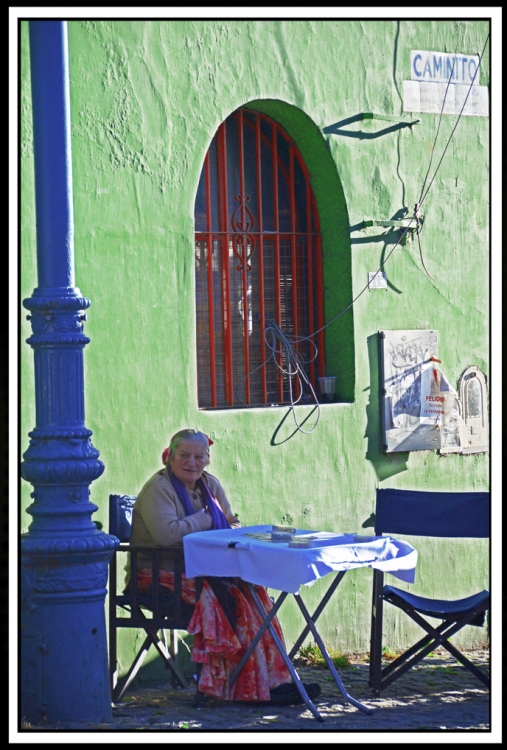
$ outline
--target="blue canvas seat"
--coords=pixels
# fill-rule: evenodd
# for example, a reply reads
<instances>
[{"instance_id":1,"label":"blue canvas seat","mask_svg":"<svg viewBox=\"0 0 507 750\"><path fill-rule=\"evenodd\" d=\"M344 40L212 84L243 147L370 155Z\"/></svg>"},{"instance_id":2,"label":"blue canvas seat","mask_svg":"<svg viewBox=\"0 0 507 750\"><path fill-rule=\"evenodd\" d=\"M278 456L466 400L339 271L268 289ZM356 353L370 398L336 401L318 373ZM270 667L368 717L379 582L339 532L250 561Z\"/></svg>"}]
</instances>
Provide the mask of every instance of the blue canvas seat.
<instances>
[{"instance_id":1,"label":"blue canvas seat","mask_svg":"<svg viewBox=\"0 0 507 750\"><path fill-rule=\"evenodd\" d=\"M109 599L109 645L111 694L113 702L119 702L138 672L149 650L153 646L161 656L165 667L171 671L173 685L187 686L187 682L178 665L175 630L186 630L195 608L182 600L182 574L184 570L183 547L134 546L129 543L133 509L136 497L125 495L110 495L109 514L109 533L120 539L120 544L112 558L110 566ZM117 668L117 632L119 628L132 628L145 630L146 636L126 676L119 683ZM152 587L149 593L140 593L135 586L129 584L125 590L124 569L120 572L122 580L118 580L118 565L117 554L124 552L129 553L130 581L137 581L138 555L150 555L152 559ZM159 585L159 559L162 552L171 554L174 562L175 587L173 592ZM164 631L170 632L170 644L168 649ZM196 597L200 592L200 579L196 579ZM199 702L201 692L197 691L195 702Z\"/></svg>"},{"instance_id":2,"label":"blue canvas seat","mask_svg":"<svg viewBox=\"0 0 507 750\"><path fill-rule=\"evenodd\" d=\"M456 659L489 688L489 676L482 671L448 640L466 625L482 627L490 604L490 591L484 590L461 599L445 600L419 596L392 586L384 585L384 573L375 569L373 577L373 592L371 626L369 684L376 696L384 689L439 646L446 648ZM375 531L377 535L383 534L464 538L490 538L490 495L486 492L457 492L453 493L379 489L376 494ZM415 644L382 668L382 638L384 602L388 602L402 610L425 631L425 635ZM442 620L435 628L425 617Z\"/></svg>"}]
</instances>

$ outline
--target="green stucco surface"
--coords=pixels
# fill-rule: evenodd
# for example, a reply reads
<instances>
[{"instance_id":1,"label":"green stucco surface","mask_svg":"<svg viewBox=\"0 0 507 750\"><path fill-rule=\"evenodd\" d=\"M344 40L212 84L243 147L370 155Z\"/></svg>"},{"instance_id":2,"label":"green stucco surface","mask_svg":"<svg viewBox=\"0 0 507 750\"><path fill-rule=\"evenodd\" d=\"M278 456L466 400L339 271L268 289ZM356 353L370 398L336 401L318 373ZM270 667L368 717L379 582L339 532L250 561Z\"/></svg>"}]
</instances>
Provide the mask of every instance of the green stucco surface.
<instances>
[{"instance_id":1,"label":"green stucco surface","mask_svg":"<svg viewBox=\"0 0 507 750\"><path fill-rule=\"evenodd\" d=\"M489 327L489 118L462 116L424 205L425 223L421 239L424 262L434 281L424 272L416 242L397 247L386 263L389 290L361 291L395 245L386 228L349 231L366 219L385 220L413 210L429 166L439 115L402 113L402 82L410 78L410 50L481 52L489 30L486 22L414 21L71 21L69 31L74 183L76 286L92 301L85 330L91 341L84 351L86 423L106 470L91 486L91 501L100 507L94 518L106 525L109 493L135 494L161 465L160 454L174 432L185 426L199 427L213 438L211 471L220 478L243 525L287 522L303 528L358 531L374 509L375 487L476 491L488 489L489 455L444 456L428 451L384 455L381 451L377 331L436 328L443 371L454 388L466 367L475 363L488 375ZM237 107L246 105L265 112L285 126L307 161L321 217L323 234L326 319L331 319L358 296L352 308L326 330L327 373L338 375L338 403L322 405L320 421L311 435L298 432L288 408L199 411L197 404L193 254L194 202L205 153L219 124ZM417 592L453 598L489 586L487 542L418 540ZM26 24L21 25L21 299L29 297L37 285L28 35ZM319 623L327 645L349 651L369 650L371 571L362 569L345 576L334 607L329 606ZM21 450L26 450L35 419L32 349L24 343L31 330L21 312ZM364 112L420 120L419 124L380 134L394 123L361 119L332 132L336 123ZM404 644L413 631L402 617L386 611L386 641L392 648ZM457 121L456 116L442 118L430 178ZM297 636L300 621L295 605L287 604L280 617L289 642ZM460 641L472 646L487 642L487 629L470 628ZM486 46L479 84L489 85L489 50ZM306 593L311 607L328 583L324 579ZM23 510L30 504L31 486L22 483ZM300 423L312 409L298 406L297 417ZM26 531L31 518L22 511L22 531Z\"/></svg>"}]
</instances>

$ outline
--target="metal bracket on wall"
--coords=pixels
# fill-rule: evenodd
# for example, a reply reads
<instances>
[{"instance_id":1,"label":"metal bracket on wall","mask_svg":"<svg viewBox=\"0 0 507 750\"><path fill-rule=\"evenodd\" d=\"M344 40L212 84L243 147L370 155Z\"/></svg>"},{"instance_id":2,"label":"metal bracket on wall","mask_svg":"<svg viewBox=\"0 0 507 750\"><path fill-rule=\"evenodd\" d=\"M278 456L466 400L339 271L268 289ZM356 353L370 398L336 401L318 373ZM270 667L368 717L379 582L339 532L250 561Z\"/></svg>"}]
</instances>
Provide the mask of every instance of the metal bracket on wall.
<instances>
[{"instance_id":1,"label":"metal bracket on wall","mask_svg":"<svg viewBox=\"0 0 507 750\"><path fill-rule=\"evenodd\" d=\"M355 229L365 229L369 227L385 227L403 230L405 230L401 244L405 245L408 239L412 240L416 231L421 229L425 218L421 215L417 224L413 218L409 218L400 220L364 220L360 225L356 225Z\"/></svg>"},{"instance_id":2,"label":"metal bracket on wall","mask_svg":"<svg viewBox=\"0 0 507 750\"><path fill-rule=\"evenodd\" d=\"M405 125L410 126L410 127L420 122L420 119L412 120L402 120L399 116L395 116L381 115L373 113L361 113L360 118L365 120L368 119L382 120L385 121L394 122Z\"/></svg>"}]
</instances>

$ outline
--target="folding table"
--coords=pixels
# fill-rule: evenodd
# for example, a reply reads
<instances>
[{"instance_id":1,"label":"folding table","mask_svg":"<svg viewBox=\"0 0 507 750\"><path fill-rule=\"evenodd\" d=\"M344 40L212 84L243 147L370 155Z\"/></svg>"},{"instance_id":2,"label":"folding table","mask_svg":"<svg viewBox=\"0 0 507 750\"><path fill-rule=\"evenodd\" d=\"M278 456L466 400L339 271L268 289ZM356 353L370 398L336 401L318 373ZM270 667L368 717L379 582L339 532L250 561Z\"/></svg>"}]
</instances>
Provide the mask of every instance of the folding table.
<instances>
[{"instance_id":1,"label":"folding table","mask_svg":"<svg viewBox=\"0 0 507 750\"><path fill-rule=\"evenodd\" d=\"M308 547L291 547L288 542L271 541L271 525L256 525L242 528L191 533L183 538L186 577L209 576L238 577L246 582L263 620L263 624L229 680L232 685L264 632L269 630L304 702L318 721L324 720L308 696L291 660L310 630L343 697L350 703L368 714L372 711L348 694L317 630L315 623L346 571L361 567L369 567L387 572L409 583L413 582L418 552L407 542L388 536L377 537L324 531L296 530L294 538L308 542ZM271 623L288 594L293 594L307 625L288 655ZM332 572L337 574L313 615L309 613L300 595L300 585L311 586L316 580ZM266 612L254 588L254 584L281 591L270 613Z\"/></svg>"}]
</instances>

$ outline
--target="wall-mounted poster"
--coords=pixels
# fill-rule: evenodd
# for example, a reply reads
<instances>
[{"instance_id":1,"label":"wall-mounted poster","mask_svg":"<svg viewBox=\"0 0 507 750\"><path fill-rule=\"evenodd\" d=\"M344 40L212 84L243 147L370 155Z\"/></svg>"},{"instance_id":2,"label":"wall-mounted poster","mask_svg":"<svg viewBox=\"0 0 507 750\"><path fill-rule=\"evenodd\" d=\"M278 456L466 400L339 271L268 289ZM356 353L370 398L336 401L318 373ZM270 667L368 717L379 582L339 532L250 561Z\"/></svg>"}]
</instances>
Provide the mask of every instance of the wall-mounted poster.
<instances>
[{"instance_id":1,"label":"wall-mounted poster","mask_svg":"<svg viewBox=\"0 0 507 750\"><path fill-rule=\"evenodd\" d=\"M380 358L380 393L382 428L382 449L384 453L421 450L439 450L442 455L456 453L465 454L488 452L488 413L486 379L484 373L475 365L469 366L462 374L459 384L459 393L454 390L441 370L438 355L438 332L433 330L412 330L408 331L379 331Z\"/></svg>"},{"instance_id":2,"label":"wall-mounted poster","mask_svg":"<svg viewBox=\"0 0 507 750\"><path fill-rule=\"evenodd\" d=\"M407 331L379 331L380 353L380 378L383 439L383 452L390 452L439 449L441 445L441 433L440 426L443 416L452 406L446 393L452 398L452 390L438 367L438 332L433 330L411 330Z\"/></svg>"}]
</instances>

